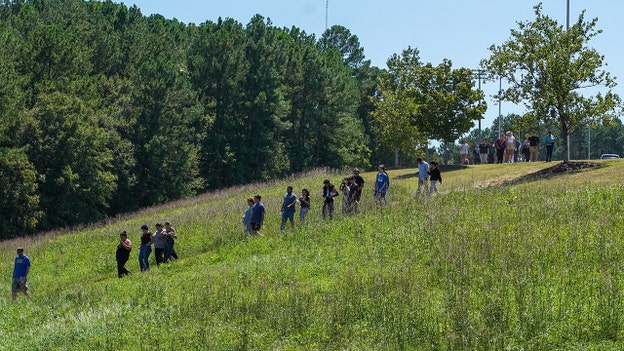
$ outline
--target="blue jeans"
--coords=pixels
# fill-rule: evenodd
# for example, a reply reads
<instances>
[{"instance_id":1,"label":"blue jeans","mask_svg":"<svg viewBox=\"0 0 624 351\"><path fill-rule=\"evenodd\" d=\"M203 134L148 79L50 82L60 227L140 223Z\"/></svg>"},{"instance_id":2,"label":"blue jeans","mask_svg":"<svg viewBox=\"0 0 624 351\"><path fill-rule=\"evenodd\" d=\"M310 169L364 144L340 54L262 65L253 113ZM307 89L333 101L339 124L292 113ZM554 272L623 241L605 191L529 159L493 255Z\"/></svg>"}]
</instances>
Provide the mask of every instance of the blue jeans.
<instances>
[{"instance_id":1,"label":"blue jeans","mask_svg":"<svg viewBox=\"0 0 624 351\"><path fill-rule=\"evenodd\" d=\"M139 262L141 271L149 270L149 254L150 256L152 250L152 246L150 245L141 245L139 251Z\"/></svg>"},{"instance_id":2,"label":"blue jeans","mask_svg":"<svg viewBox=\"0 0 624 351\"><path fill-rule=\"evenodd\" d=\"M177 260L178 258L177 254L175 251L174 246L175 242L173 241L168 241L166 247L165 246L164 256L165 262L169 261L172 258Z\"/></svg>"},{"instance_id":3,"label":"blue jeans","mask_svg":"<svg viewBox=\"0 0 624 351\"><path fill-rule=\"evenodd\" d=\"M290 221L292 229L295 226L294 221L294 215L295 211L293 210L290 211L282 211L282 220L280 228L280 230L284 230L285 228L287 220L288 221Z\"/></svg>"}]
</instances>

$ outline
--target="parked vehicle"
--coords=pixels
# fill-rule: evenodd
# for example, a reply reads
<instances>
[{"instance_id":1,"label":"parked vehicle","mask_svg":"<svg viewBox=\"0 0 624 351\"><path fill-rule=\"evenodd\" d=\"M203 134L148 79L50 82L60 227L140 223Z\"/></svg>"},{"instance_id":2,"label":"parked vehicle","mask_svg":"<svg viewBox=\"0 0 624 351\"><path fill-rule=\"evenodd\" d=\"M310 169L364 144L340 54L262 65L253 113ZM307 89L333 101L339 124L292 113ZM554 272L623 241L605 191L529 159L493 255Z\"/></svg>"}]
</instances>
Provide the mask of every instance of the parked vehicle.
<instances>
[{"instance_id":1,"label":"parked vehicle","mask_svg":"<svg viewBox=\"0 0 624 351\"><path fill-rule=\"evenodd\" d=\"M618 159L621 157L617 154L602 154L600 157L601 161L603 159Z\"/></svg>"}]
</instances>

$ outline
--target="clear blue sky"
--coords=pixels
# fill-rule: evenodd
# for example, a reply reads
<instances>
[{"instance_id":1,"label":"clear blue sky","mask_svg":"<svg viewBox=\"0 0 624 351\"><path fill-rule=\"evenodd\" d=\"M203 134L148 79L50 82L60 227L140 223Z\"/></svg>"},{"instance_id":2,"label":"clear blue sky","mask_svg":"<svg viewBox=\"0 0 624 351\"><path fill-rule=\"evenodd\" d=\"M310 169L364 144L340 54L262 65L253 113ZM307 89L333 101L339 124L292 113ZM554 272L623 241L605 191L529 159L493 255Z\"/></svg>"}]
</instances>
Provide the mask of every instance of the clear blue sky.
<instances>
[{"instance_id":1,"label":"clear blue sky","mask_svg":"<svg viewBox=\"0 0 624 351\"><path fill-rule=\"evenodd\" d=\"M361 0L329 0L325 0L129 0L122 2L128 6L136 5L144 15L157 14L186 23L199 24L208 21L214 22L219 18L233 18L245 26L256 13L270 19L275 26L288 28L295 26L319 38L327 26L342 25L358 37L367 59L375 66L386 68L386 61L393 53L398 53L410 46L419 50L422 61L437 64L446 58L453 62L453 67L478 68L480 60L489 56L488 47L493 44L501 44L510 37L510 29L517 29L517 21L530 21L535 19L533 7L540 1L514 0L391 0L383 1ZM599 18L597 27L604 31L588 43L605 56L606 70L617 77L618 85L614 91L624 98L624 0L570 0L570 24L574 23L582 10L586 10L585 19ZM498 89L498 82L489 82L481 86L487 95L488 109L482 123L482 128L489 127L498 115L498 104L491 97ZM566 0L543 0L543 13L556 20L562 25L566 24ZM503 101L501 108L502 116L511 113L522 113L524 109Z\"/></svg>"}]
</instances>

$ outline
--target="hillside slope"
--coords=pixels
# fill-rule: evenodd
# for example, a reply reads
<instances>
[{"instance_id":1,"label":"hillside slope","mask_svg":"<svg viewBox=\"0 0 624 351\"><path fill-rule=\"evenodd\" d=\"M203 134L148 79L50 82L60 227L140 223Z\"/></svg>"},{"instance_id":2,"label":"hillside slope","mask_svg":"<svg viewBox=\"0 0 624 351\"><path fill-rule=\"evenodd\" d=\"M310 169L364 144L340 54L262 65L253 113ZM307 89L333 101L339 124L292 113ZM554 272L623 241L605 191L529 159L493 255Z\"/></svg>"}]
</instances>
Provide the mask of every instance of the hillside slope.
<instances>
[{"instance_id":1,"label":"hillside slope","mask_svg":"<svg viewBox=\"0 0 624 351\"><path fill-rule=\"evenodd\" d=\"M325 222L320 219L320 188L325 177L339 184L340 174L313 173L293 179L224 190L115 219L90 228L47 234L31 240L16 240L2 244L0 267L5 274L5 295L0 301L2 315L0 349L36 350L97 349L110 350L352 350L451 349L472 350L531 349L535 350L623 348L622 304L624 253L621 177L624 161L607 161L596 167L556 175L534 176L544 169L557 164L531 163L474 166L444 173L439 195L415 199L416 170L390 170L391 183L388 207L375 208L371 198L374 173L367 173L361 213L355 216L341 216L338 203L336 220ZM181 236L176 246L181 260L138 274L139 225L171 220ZM313 205L306 226L279 233L279 208L286 185L311 189ZM30 285L31 299L10 300L10 277L15 247L24 246L33 263ZM246 197L260 192L267 209L265 238L244 239L240 224ZM127 266L134 274L118 280L113 256L120 231L127 230L135 246Z\"/></svg>"}]
</instances>

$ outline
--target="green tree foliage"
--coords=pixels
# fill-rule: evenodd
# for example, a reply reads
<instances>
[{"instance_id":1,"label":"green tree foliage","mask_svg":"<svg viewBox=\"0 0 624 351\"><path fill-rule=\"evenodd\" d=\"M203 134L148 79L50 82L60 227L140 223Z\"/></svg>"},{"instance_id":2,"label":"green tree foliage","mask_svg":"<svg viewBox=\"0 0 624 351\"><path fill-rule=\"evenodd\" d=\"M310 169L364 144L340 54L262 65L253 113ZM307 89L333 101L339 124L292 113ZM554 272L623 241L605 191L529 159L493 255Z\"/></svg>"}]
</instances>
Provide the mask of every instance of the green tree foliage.
<instances>
[{"instance_id":1,"label":"green tree foliage","mask_svg":"<svg viewBox=\"0 0 624 351\"><path fill-rule=\"evenodd\" d=\"M408 48L400 55L395 54L388 61L388 71L381 77L378 96L374 103L376 108L373 115L380 129L379 133L386 142L398 150L405 151L425 146L429 139L451 142L470 129L486 109L481 91L475 90L469 69L452 69L451 61L445 60L438 66L422 63L417 49Z\"/></svg>"},{"instance_id":2,"label":"green tree foliage","mask_svg":"<svg viewBox=\"0 0 624 351\"><path fill-rule=\"evenodd\" d=\"M115 177L111 170L112 155L106 145L108 140L106 130L98 126L96 115L92 109L79 99L60 92L53 91L45 94L39 94L36 102L31 112L33 117L37 122L29 133L30 140L27 152L39 175L39 187L41 208L46 214L46 225L57 226L73 225L87 221L99 220L106 211L115 186Z\"/></svg>"},{"instance_id":3,"label":"green tree foliage","mask_svg":"<svg viewBox=\"0 0 624 351\"><path fill-rule=\"evenodd\" d=\"M509 88L502 91L502 98L516 103L523 102L530 112L523 118L530 119L530 124L556 125L560 129L562 140L587 125L593 125L611 121L620 114L621 99L610 90L617 85L608 72L601 70L605 58L594 49L587 46L588 42L602 31L596 29L597 19L586 22L582 11L577 20L568 30L549 17L541 13L541 5L536 5L535 10L536 19L531 22L518 22L518 29L511 30L511 38L499 46L495 45L490 46L491 58L482 61L482 66L487 70L506 79L510 84ZM603 86L606 90L591 96L582 94L584 89ZM564 160L567 161L567 152L564 152ZM566 151L568 144L562 143Z\"/></svg>"},{"instance_id":4,"label":"green tree foliage","mask_svg":"<svg viewBox=\"0 0 624 351\"><path fill-rule=\"evenodd\" d=\"M190 26L158 15L144 17L138 8L107 1L58 0L0 1L0 80L0 148L6 157L2 159L3 185L17 189L21 197L6 193L0 220L20 234L34 230L80 224L123 212L194 195L204 190L285 176L317 167L369 167L371 147L379 148L380 140L374 136L369 112L374 108L369 97L376 94L376 77L381 73L366 61L356 36L343 27L334 27L320 41L295 27L288 29L274 27L270 21L257 14L246 26L230 19Z\"/></svg>"},{"instance_id":5,"label":"green tree foliage","mask_svg":"<svg viewBox=\"0 0 624 351\"><path fill-rule=\"evenodd\" d=\"M319 45L322 51L326 51L334 49L339 51L342 56L344 63L351 67L356 68L360 67L364 62L365 57L364 50L360 45L358 37L352 34L345 26L335 25L326 30L319 41Z\"/></svg>"},{"instance_id":6,"label":"green tree foliage","mask_svg":"<svg viewBox=\"0 0 624 351\"><path fill-rule=\"evenodd\" d=\"M27 156L22 150L12 149L0 148L0 211L3 215L0 218L0 240L32 233L36 228L39 220L43 214L38 208L40 198L37 191L37 173L33 166L29 161ZM8 216L3 214L11 214Z\"/></svg>"}]
</instances>

